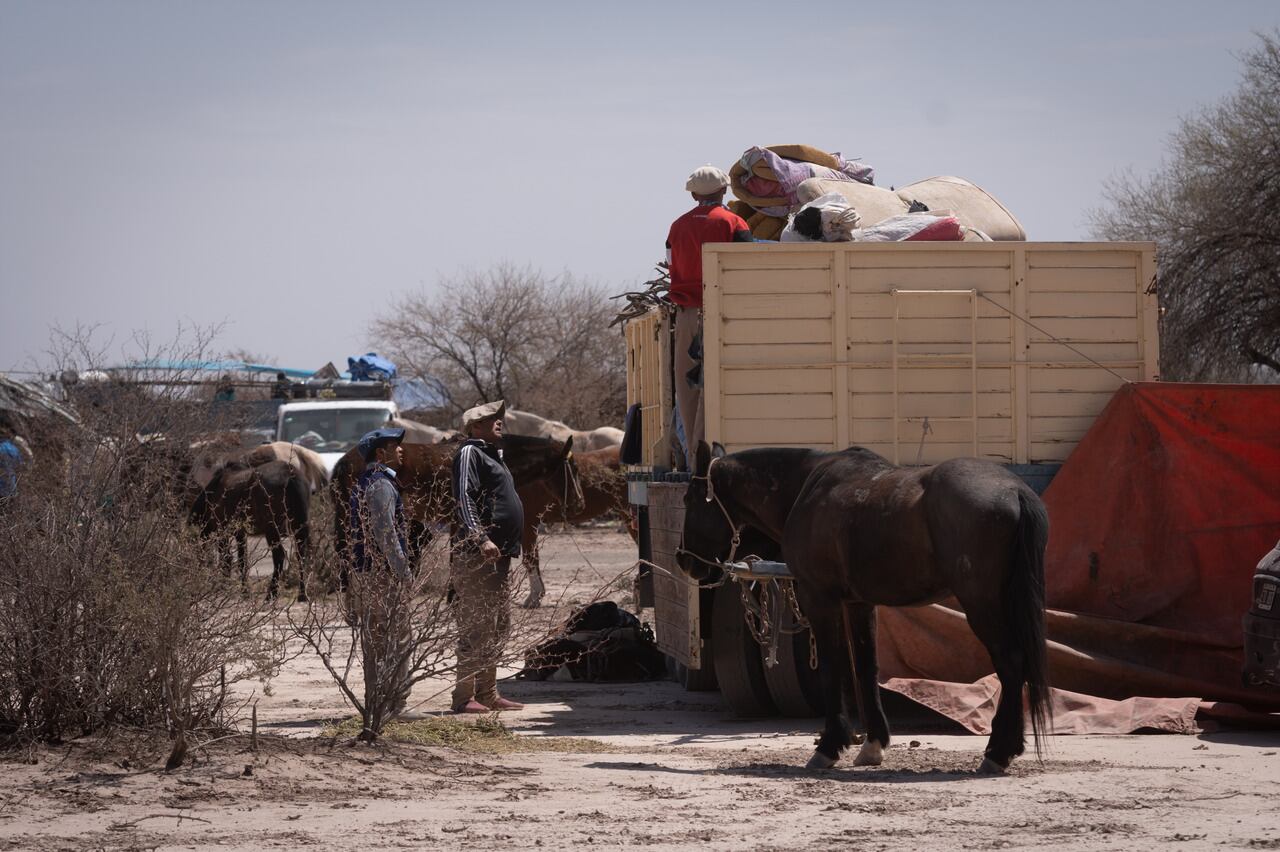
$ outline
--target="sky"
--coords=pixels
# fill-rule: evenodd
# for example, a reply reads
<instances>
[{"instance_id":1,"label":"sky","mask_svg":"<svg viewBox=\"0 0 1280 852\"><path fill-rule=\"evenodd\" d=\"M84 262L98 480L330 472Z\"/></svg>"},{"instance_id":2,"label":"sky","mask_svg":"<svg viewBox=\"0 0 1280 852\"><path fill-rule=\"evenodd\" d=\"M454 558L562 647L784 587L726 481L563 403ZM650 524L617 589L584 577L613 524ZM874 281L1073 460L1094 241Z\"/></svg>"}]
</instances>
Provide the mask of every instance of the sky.
<instances>
[{"instance_id":1,"label":"sky","mask_svg":"<svg viewBox=\"0 0 1280 852\"><path fill-rule=\"evenodd\" d=\"M673 2L332 2L284 0L0 0L0 372L46 368L52 330L89 326L108 360L130 356L137 333L164 341L182 328L219 326L215 350L257 353L287 367L315 368L370 348L369 324L408 292L438 292L439 282L504 263L587 279L619 293L649 278L671 220L689 207L685 177L704 162L727 168L750 146L797 142L863 159L885 187L946 173L970 179L1003 201L1035 241L1088 239L1088 209L1102 205L1105 180L1130 169L1142 175L1159 166L1177 122L1233 92L1240 79L1239 55L1280 24L1280 4L1270 0L1033 3Z\"/></svg>"}]
</instances>

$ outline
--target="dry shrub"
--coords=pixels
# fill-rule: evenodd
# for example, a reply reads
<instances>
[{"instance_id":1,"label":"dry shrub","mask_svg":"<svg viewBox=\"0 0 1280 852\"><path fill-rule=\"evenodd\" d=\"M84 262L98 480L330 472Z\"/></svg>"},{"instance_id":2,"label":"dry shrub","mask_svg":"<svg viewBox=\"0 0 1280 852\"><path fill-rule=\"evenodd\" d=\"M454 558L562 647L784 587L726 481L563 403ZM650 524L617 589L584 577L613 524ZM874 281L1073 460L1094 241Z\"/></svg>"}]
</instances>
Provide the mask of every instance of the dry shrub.
<instances>
[{"instance_id":1,"label":"dry shrub","mask_svg":"<svg viewBox=\"0 0 1280 852\"><path fill-rule=\"evenodd\" d=\"M58 455L41 454L20 476L18 493L0 512L0 636L0 734L11 743L41 739L54 741L115 726L164 727L181 745L191 732L228 726L238 708L227 703L231 686L246 679L266 678L278 663L282 644L271 628L274 607L221 568L214 549L187 526L189 498L184 469L190 437L209 429L207 406L191 404L182 389L144 389L106 385L93 395L93 404L79 407L80 426L45 423L42 428L60 430ZM83 369L87 343L78 338L68 360Z\"/></svg>"}]
</instances>

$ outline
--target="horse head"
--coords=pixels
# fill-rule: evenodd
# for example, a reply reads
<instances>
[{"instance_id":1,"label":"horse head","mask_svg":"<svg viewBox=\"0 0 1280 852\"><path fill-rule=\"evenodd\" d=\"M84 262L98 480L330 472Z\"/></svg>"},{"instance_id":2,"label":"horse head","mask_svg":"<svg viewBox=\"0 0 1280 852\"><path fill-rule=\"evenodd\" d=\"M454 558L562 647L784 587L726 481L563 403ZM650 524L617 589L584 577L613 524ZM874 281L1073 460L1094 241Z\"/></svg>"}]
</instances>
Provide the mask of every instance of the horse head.
<instances>
[{"instance_id":1,"label":"horse head","mask_svg":"<svg viewBox=\"0 0 1280 852\"><path fill-rule=\"evenodd\" d=\"M720 572L720 563L734 556L741 529L733 524L724 501L729 495L716 490L717 483L725 484L720 460L726 457L725 449L717 443L711 448L704 442L699 442L695 459L695 468L684 497L685 510L681 544L676 553L678 566L695 580L709 579Z\"/></svg>"},{"instance_id":2,"label":"horse head","mask_svg":"<svg viewBox=\"0 0 1280 852\"><path fill-rule=\"evenodd\" d=\"M583 507L584 499L576 460L573 454L573 439L569 438L562 441L552 439L515 435L509 435L504 438L505 453L504 458L518 487L536 480L543 480L561 499L568 513L575 513Z\"/></svg>"}]
</instances>

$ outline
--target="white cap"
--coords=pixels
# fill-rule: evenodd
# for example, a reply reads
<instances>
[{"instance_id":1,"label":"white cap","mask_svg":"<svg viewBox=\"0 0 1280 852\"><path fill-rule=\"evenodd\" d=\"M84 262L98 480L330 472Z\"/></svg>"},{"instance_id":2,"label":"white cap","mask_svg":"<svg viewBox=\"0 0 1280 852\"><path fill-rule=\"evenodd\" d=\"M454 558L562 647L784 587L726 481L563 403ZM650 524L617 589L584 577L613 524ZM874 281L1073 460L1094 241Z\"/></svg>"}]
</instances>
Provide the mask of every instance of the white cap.
<instances>
[{"instance_id":1,"label":"white cap","mask_svg":"<svg viewBox=\"0 0 1280 852\"><path fill-rule=\"evenodd\" d=\"M730 181L728 175L722 170L709 164L695 170L690 176L686 184L686 190L699 195L712 195L729 186Z\"/></svg>"}]
</instances>

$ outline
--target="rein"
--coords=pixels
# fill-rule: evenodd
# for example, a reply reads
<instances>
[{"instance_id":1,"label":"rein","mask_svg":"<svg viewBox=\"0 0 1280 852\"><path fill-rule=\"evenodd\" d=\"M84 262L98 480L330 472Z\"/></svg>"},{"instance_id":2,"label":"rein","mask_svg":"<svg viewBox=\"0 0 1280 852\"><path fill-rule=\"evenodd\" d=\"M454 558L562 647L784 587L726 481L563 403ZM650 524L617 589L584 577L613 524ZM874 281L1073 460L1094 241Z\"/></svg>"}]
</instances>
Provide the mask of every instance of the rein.
<instances>
[{"instance_id":1,"label":"rein","mask_svg":"<svg viewBox=\"0 0 1280 852\"><path fill-rule=\"evenodd\" d=\"M683 539L680 546L676 548L676 556L686 555L699 562L725 571L726 565L734 562L737 550L741 543L741 536L742 526L735 524L728 510L715 492L712 475L715 463L721 459L717 457L710 460L706 474L702 476L692 475L690 480L704 480L707 484L707 495L704 502L715 502L724 516L732 532L731 543L728 558L723 561L708 559L683 547Z\"/></svg>"},{"instance_id":2,"label":"rein","mask_svg":"<svg viewBox=\"0 0 1280 852\"><path fill-rule=\"evenodd\" d=\"M570 486L572 486L572 493L576 496L579 512L586 506L585 496L581 486L579 474L573 461L573 455L571 450L564 460L563 469L562 514L567 520L570 501Z\"/></svg>"}]
</instances>

